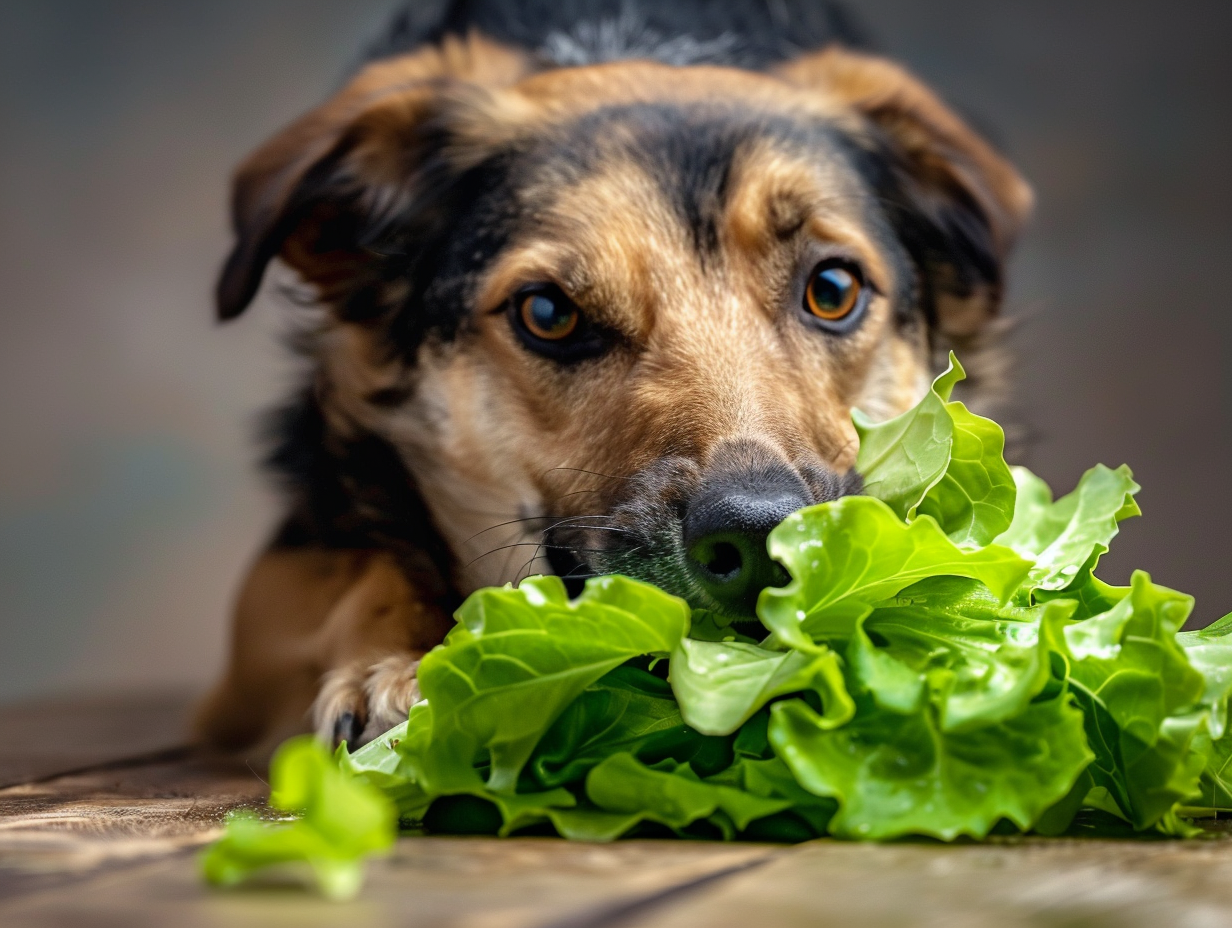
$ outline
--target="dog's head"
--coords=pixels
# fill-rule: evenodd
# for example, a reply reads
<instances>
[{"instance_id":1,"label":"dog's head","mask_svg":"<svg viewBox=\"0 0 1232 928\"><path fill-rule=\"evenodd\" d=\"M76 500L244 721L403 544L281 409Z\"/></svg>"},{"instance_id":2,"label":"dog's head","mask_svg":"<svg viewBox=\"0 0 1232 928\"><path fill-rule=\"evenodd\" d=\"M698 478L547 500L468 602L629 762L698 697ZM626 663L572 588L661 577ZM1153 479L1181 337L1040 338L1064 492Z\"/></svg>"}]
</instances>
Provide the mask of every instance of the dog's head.
<instances>
[{"instance_id":1,"label":"dog's head","mask_svg":"<svg viewBox=\"0 0 1232 928\"><path fill-rule=\"evenodd\" d=\"M1014 170L912 77L888 62L832 48L764 73L631 62L544 71L519 52L472 37L371 65L333 99L276 137L240 167L234 200L238 243L219 284L219 307L224 319L246 308L270 259L279 255L311 285L327 311L313 337L317 394L333 434L376 436L397 450L455 558L455 581L463 591L549 569L574 576L617 571L649 579L711 608L742 612L774 572L763 551L766 532L792 510L858 489L851 409L886 418L912 405L927 387L935 341L973 338L997 309L1004 257L1029 207L1030 194Z\"/></svg>"}]
</instances>

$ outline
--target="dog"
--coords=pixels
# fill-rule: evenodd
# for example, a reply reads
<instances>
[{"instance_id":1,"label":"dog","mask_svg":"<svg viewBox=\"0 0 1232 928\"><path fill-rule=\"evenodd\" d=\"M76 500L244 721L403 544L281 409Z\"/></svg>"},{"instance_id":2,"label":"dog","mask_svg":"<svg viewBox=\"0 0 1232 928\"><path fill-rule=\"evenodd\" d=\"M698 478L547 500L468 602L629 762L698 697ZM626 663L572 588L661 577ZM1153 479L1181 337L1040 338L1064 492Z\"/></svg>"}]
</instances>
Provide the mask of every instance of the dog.
<instances>
[{"instance_id":1,"label":"dog","mask_svg":"<svg viewBox=\"0 0 1232 928\"><path fill-rule=\"evenodd\" d=\"M926 391L942 349L976 347L997 315L1006 257L1031 208L1031 190L1008 161L904 68L868 52L840 7L811 0L456 0L408 5L365 64L338 93L276 135L240 165L233 185L235 244L218 281L217 312L226 321L243 313L275 257L294 270L314 305L296 342L312 368L308 382L272 420L269 464L285 488L289 512L239 593L229 668L197 716L202 740L228 750L272 742L310 723L324 740L359 745L402 720L418 697L418 659L445 637L457 604L475 589L555 572L575 591L586 577L615 571L652 582L703 608L749 617L758 591L780 575L764 549L767 532L791 511L860 490L851 409L884 419L910 408Z\"/></svg>"}]
</instances>

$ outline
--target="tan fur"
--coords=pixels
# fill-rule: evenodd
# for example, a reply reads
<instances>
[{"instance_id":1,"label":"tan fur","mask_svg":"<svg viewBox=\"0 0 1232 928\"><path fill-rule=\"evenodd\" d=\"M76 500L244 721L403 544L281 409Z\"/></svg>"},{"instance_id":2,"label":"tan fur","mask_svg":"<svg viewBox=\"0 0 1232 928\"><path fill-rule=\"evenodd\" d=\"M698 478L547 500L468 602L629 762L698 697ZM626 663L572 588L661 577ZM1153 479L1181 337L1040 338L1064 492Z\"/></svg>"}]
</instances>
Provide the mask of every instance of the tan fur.
<instances>
[{"instance_id":1,"label":"tan fur","mask_svg":"<svg viewBox=\"0 0 1232 928\"><path fill-rule=\"evenodd\" d=\"M803 56L777 69L778 75L795 85L820 91L859 111L895 136L922 169L958 180L975 195L991 218L1002 254L1006 254L1029 215L1033 204L1032 192L1013 166L959 119L936 95L899 65L884 59L851 52L835 45L815 54Z\"/></svg>"},{"instance_id":2,"label":"tan fur","mask_svg":"<svg viewBox=\"0 0 1232 928\"><path fill-rule=\"evenodd\" d=\"M373 663L370 657L358 659L325 674L311 710L313 728L321 740L328 743L336 738L335 721L347 713L366 710L367 716L360 721L361 739L365 741L377 736L406 719L407 709L421 699L416 674L422 652L393 653Z\"/></svg>"},{"instance_id":3,"label":"tan fur","mask_svg":"<svg viewBox=\"0 0 1232 928\"><path fill-rule=\"evenodd\" d=\"M910 407L927 388L932 358L924 326L897 326L887 296L875 296L859 329L830 345L802 326L780 325L791 274L812 242L862 263L880 295L903 286L853 203L859 192L828 166L764 146L749 146L735 165L716 259L704 263L650 177L596 139L603 168L555 195L535 237L513 242L479 281L471 329L454 343L425 343L412 369L382 354L372 327L327 316L316 334L317 391L335 430L363 429L387 439L402 456L454 558L453 584L461 594L549 570L538 546L543 523L510 520L586 518L602 509L615 481L669 453L704 463L724 444L748 441L789 463L815 459L841 473L853 466L858 445L850 416L853 406L884 419ZM824 114L860 132L873 124L897 137L920 171L969 190L991 216L1000 249L1007 250L1030 207L1030 193L1013 169L906 72L887 62L836 50L808 56L768 76L712 66L677 69L640 61L536 73L525 56L475 37L368 67L334 99L302 119L252 156L237 175L237 210L242 222L269 223L301 176L348 132L356 141L347 158L369 197L412 197L417 125L428 111L450 110L459 140L448 156L475 164L488 149L607 103L740 100L774 112ZM231 669L201 713L200 730L215 744L240 744L302 725L315 696L315 727L325 739L342 713L365 714L370 734L398 720L418 695L413 673L419 656L443 637L449 619L423 603L391 555L372 552L271 551L258 560L239 599ZM631 344L566 375L519 344L502 309L519 286L553 281L591 317L623 333ZM363 254L318 251L317 229L329 216L308 216L281 251L329 305L364 261ZM995 306L996 294L974 293L963 306L941 307L944 323L957 338L977 331ZM391 407L372 398L395 388L407 402Z\"/></svg>"},{"instance_id":4,"label":"tan fur","mask_svg":"<svg viewBox=\"0 0 1232 928\"><path fill-rule=\"evenodd\" d=\"M308 711L324 681L334 679L338 699L349 698L355 712L365 711L367 670L348 691L346 671L357 666L370 668L395 658L399 667L385 666L380 679L401 697L412 692L399 681L412 672L420 656L438 642L450 625L448 616L420 602L401 568L387 551L271 550L260 557L250 572L237 603L229 671L198 711L196 729L207 742L227 749L261 743L266 749L288 735L305 729Z\"/></svg>"}]
</instances>

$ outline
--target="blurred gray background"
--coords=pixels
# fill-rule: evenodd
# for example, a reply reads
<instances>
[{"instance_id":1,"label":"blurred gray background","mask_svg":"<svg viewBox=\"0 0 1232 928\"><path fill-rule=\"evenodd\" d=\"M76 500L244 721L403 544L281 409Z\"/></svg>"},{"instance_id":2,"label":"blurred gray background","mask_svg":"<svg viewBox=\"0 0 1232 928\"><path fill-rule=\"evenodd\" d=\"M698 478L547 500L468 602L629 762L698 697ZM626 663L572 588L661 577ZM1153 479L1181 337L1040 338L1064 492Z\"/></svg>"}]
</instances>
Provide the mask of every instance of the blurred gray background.
<instances>
[{"instance_id":1,"label":"blurred gray background","mask_svg":"<svg viewBox=\"0 0 1232 928\"><path fill-rule=\"evenodd\" d=\"M68 691L204 686L219 669L225 648L228 608L239 578L276 518L276 503L253 468L253 417L293 381L296 370L277 342L295 308L268 294L237 324L215 326L209 300L215 272L228 245L225 206L229 171L254 145L333 89L393 6L392 0L216 0L204 3L0 0L0 701ZM1101 573L1122 583L1135 566L1196 597L1198 625L1232 610L1232 537L1226 461L1232 445L1227 358L1232 345L1227 276L1232 265L1232 5L1225 0L1158 2L1063 0L851 0L886 52L902 60L996 137L1036 187L1039 213L1014 262L1008 310L1019 322L1015 337L1019 418L1033 439L1027 461L1062 493L1094 462L1130 463L1143 486L1144 519L1128 523Z\"/></svg>"}]
</instances>

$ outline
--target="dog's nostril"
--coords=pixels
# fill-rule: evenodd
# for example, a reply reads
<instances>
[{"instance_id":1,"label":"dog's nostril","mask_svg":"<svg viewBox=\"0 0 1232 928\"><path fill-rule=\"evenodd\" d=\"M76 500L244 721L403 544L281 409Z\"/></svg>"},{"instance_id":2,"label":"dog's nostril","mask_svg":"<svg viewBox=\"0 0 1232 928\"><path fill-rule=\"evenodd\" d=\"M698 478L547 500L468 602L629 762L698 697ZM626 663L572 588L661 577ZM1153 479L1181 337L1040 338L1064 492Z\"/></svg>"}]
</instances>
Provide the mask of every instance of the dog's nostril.
<instances>
[{"instance_id":1,"label":"dog's nostril","mask_svg":"<svg viewBox=\"0 0 1232 928\"><path fill-rule=\"evenodd\" d=\"M743 565L743 559L739 549L733 544L729 542L719 542L713 546L709 556L699 560L703 567L718 577L728 579L738 573Z\"/></svg>"}]
</instances>

